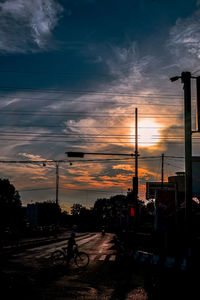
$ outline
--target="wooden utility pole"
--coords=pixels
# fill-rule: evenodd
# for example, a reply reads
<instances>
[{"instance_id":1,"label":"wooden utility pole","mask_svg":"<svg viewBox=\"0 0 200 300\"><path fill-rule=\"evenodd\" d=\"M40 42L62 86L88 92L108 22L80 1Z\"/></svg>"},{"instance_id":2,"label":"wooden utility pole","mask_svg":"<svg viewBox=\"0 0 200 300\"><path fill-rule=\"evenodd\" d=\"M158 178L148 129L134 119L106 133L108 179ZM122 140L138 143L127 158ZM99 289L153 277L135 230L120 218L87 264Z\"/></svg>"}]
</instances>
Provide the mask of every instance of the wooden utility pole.
<instances>
[{"instance_id":1,"label":"wooden utility pole","mask_svg":"<svg viewBox=\"0 0 200 300\"><path fill-rule=\"evenodd\" d=\"M133 190L135 190L134 195L135 193L135 200L137 200L138 196L138 112L136 107L135 109L135 175L133 185Z\"/></svg>"},{"instance_id":2,"label":"wooden utility pole","mask_svg":"<svg viewBox=\"0 0 200 300\"><path fill-rule=\"evenodd\" d=\"M58 197L59 183L59 162L56 162L56 203L58 206Z\"/></svg>"},{"instance_id":3,"label":"wooden utility pole","mask_svg":"<svg viewBox=\"0 0 200 300\"><path fill-rule=\"evenodd\" d=\"M162 161L161 172L161 188L163 188L164 176L164 152L161 157Z\"/></svg>"},{"instance_id":4,"label":"wooden utility pole","mask_svg":"<svg viewBox=\"0 0 200 300\"><path fill-rule=\"evenodd\" d=\"M200 77L199 75L196 79L197 96L197 100L196 115L196 131L199 132L200 132Z\"/></svg>"}]
</instances>

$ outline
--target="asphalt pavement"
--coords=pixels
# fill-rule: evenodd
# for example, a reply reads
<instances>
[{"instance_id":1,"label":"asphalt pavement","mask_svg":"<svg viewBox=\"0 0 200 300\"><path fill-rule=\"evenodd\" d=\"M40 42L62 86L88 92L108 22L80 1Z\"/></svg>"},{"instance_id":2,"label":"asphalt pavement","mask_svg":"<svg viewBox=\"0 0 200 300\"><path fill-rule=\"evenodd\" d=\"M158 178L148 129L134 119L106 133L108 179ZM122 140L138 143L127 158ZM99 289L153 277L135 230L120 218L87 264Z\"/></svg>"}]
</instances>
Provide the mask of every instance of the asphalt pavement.
<instances>
[{"instance_id":1,"label":"asphalt pavement","mask_svg":"<svg viewBox=\"0 0 200 300\"><path fill-rule=\"evenodd\" d=\"M113 235L107 233L104 238L99 234L85 234L81 233L82 237L77 235L80 250L88 253L90 257L90 263L87 269L80 270L72 263L69 269L64 266L55 267L50 264L48 259L50 252L53 249L61 248L66 242L67 235L60 236L60 240L54 241L41 245L33 243L33 247L29 246L17 253L12 253L5 259L1 260L1 269L0 278L2 286L2 293L6 293L6 300L12 299L19 295L19 299L34 300L59 300L86 299L95 300L108 299L115 300L122 299L127 300L134 299L138 300L165 299L198 299L198 277L191 272L184 272L178 268L166 267L159 263L153 263L150 259L149 253L145 253L140 250L135 252L136 256L119 258L113 244Z\"/></svg>"}]
</instances>

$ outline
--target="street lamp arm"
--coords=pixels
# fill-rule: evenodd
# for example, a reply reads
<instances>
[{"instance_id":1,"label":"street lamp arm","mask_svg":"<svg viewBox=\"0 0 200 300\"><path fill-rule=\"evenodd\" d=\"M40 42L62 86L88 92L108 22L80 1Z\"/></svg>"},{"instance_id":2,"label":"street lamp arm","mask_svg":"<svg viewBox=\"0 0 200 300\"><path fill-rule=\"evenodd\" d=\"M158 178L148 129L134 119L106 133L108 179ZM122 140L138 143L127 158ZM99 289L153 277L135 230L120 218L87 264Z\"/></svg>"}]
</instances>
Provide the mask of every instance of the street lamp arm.
<instances>
[{"instance_id":1,"label":"street lamp arm","mask_svg":"<svg viewBox=\"0 0 200 300\"><path fill-rule=\"evenodd\" d=\"M112 155L119 156L129 156L133 157L136 155L133 153L129 153L131 154L125 153L93 153L87 152L89 153L85 152L65 152L65 155L66 153L68 157L79 157L83 158L85 154L86 155L101 155L108 156ZM139 154L138 155L139 157Z\"/></svg>"}]
</instances>

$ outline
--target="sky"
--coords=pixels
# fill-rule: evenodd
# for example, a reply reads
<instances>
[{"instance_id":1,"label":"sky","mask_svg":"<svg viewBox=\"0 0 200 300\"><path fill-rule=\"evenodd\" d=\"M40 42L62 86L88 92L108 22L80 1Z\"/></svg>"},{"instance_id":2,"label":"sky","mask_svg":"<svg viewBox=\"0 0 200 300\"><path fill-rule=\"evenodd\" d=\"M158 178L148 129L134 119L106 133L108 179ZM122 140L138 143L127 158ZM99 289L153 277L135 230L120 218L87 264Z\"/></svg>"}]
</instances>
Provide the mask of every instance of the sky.
<instances>
[{"instance_id":1,"label":"sky","mask_svg":"<svg viewBox=\"0 0 200 300\"><path fill-rule=\"evenodd\" d=\"M21 161L62 160L59 164L59 202L62 208L68 211L73 203L79 203L85 206L92 206L97 198L108 197L118 194L126 194L128 189L132 188L132 178L134 174L134 159L127 156L114 156L86 155L82 158L70 159L64 152L75 151L98 153L132 154L135 150L135 109L138 108L139 146L139 199L145 199L145 189L146 181L161 181L161 154L165 153L164 170L165 179L179 171L184 171L184 131L183 86L180 80L172 83L170 77L180 75L184 71L189 71L195 76L200 76L200 1L161 0L7 0L0 2L0 131L1 140L0 157L1 162L0 177L9 179L20 193L23 205L37 201L56 200L56 162L48 162L45 167L42 163L8 163L7 161ZM199 142L199 134L193 134L193 155L200 155ZM195 80L192 80L192 98L193 130L195 127Z\"/></svg>"}]
</instances>

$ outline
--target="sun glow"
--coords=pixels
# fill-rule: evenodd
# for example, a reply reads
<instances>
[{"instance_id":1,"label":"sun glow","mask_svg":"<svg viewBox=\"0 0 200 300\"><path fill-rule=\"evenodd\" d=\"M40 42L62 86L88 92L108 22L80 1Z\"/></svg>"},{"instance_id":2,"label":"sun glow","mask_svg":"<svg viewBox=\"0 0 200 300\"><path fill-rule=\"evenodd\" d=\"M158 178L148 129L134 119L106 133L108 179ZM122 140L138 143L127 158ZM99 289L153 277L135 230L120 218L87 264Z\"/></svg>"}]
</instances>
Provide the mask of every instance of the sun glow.
<instances>
[{"instance_id":1,"label":"sun glow","mask_svg":"<svg viewBox=\"0 0 200 300\"><path fill-rule=\"evenodd\" d=\"M147 147L151 146L155 146L160 140L161 139L161 135L160 132L163 127L162 125L155 122L151 120L140 120L138 124L138 142L139 146Z\"/></svg>"}]
</instances>

